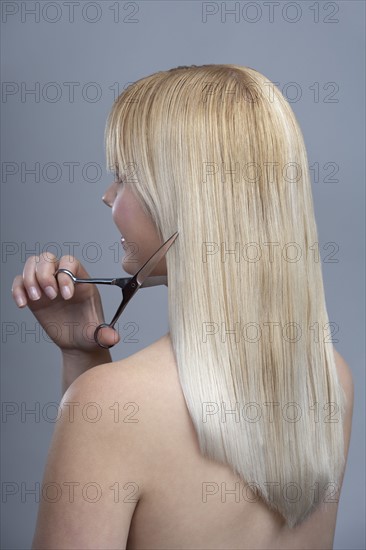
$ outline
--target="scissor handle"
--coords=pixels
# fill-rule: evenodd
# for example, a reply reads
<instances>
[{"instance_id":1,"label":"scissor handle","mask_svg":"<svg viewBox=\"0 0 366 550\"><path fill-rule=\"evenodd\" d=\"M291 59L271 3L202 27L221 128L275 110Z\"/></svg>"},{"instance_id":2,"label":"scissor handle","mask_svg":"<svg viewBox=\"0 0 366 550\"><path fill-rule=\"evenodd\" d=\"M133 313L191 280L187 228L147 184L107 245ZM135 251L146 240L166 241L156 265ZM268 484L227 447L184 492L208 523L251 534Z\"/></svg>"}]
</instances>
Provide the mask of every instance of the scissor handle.
<instances>
[{"instance_id":1,"label":"scissor handle","mask_svg":"<svg viewBox=\"0 0 366 550\"><path fill-rule=\"evenodd\" d=\"M78 283L101 284L107 284L112 285L117 284L118 281L119 283L119 279L113 278L97 278L83 279L75 277L75 275L69 270L65 268L58 268L55 273L55 277L60 273L64 273L68 275L72 280L74 284ZM121 279L121 280L123 284L125 282L123 281L128 281L128 278Z\"/></svg>"},{"instance_id":2,"label":"scissor handle","mask_svg":"<svg viewBox=\"0 0 366 550\"><path fill-rule=\"evenodd\" d=\"M113 328L118 319L132 297L141 286L153 286L152 278L148 283L148 276L153 268L166 253L178 235L177 231L160 247L133 277L125 279L118 278L110 279L78 279L70 270L63 268L59 268L55 273L55 278L61 272L67 274L72 280L74 284L79 283L102 284L116 285L122 288L123 300L110 324L102 323L95 328L94 335L94 341L101 347L107 349L111 348L114 344L107 346L101 344L98 340L98 335L101 329L105 327L109 327ZM163 277L155 277L156 284L166 284L166 282L161 280Z\"/></svg>"},{"instance_id":3,"label":"scissor handle","mask_svg":"<svg viewBox=\"0 0 366 550\"><path fill-rule=\"evenodd\" d=\"M98 335L101 329L105 327L113 328L122 311L127 304L132 295L136 292L139 287L135 277L116 279L117 278L108 279L104 278L84 279L77 278L71 271L65 268L59 268L55 273L55 278L60 273L65 273L71 278L74 284L79 283L104 284L112 285L116 284L122 288L123 292L123 300L114 317L111 323L102 323L95 328L94 335L94 339L98 346L102 348L108 349L114 346L114 344L107 346L99 342Z\"/></svg>"}]
</instances>

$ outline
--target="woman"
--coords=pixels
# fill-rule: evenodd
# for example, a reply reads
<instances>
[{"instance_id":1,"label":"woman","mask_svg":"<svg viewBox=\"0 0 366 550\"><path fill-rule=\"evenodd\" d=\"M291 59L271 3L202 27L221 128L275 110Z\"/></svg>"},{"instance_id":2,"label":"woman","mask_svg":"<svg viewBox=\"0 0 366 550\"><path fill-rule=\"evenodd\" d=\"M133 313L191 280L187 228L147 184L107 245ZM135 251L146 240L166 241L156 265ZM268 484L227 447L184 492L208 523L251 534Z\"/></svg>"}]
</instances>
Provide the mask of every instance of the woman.
<instances>
[{"instance_id":1,"label":"woman","mask_svg":"<svg viewBox=\"0 0 366 550\"><path fill-rule=\"evenodd\" d=\"M169 332L144 350L113 364L108 351L99 349L81 330L87 323L104 321L98 289L83 285L74 289L66 275L59 275L60 294L54 274L58 267L68 268L81 277L89 276L76 258L28 258L22 275L14 278L13 298L23 298L43 326L57 317L60 325L77 321L73 339L64 332L53 339L63 353L64 394L42 484L55 492L42 497L32 548L235 549L332 548L339 498L349 446L353 405L353 382L349 367L332 346L319 259L316 251L317 239L306 150L295 116L279 90L255 69L230 65L179 67L143 78L123 92L114 104L106 126L107 164L117 175L103 197L126 243L135 243L138 253L125 256L123 268L132 275L176 230L180 234L152 275L168 274ZM120 338L110 327L101 333L106 346ZM95 417L89 419L90 402L96 404ZM49 287L58 295L53 301L46 297ZM69 285L71 297L63 293L62 286Z\"/></svg>"}]
</instances>

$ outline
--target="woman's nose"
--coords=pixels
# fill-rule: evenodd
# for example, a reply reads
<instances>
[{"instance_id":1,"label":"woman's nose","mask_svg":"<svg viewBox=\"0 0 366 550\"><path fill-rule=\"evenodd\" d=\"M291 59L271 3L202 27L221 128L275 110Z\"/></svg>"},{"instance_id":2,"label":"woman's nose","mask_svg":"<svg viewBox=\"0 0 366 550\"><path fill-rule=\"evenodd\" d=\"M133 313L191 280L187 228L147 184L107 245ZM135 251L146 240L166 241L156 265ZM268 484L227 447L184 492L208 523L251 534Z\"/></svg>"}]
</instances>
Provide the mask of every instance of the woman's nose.
<instances>
[{"instance_id":1,"label":"woman's nose","mask_svg":"<svg viewBox=\"0 0 366 550\"><path fill-rule=\"evenodd\" d=\"M115 184L113 183L107 190L104 195L103 194L102 200L107 206L112 207L115 196Z\"/></svg>"}]
</instances>

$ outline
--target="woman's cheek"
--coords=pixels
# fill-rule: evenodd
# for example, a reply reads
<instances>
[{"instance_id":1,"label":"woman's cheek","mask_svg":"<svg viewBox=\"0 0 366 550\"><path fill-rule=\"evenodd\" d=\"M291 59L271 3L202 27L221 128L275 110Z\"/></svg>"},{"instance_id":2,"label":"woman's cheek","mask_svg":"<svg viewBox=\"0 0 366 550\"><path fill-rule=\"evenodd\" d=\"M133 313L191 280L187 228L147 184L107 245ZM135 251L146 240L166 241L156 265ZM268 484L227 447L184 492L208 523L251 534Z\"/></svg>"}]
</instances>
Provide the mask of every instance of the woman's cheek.
<instances>
[{"instance_id":1,"label":"woman's cheek","mask_svg":"<svg viewBox=\"0 0 366 550\"><path fill-rule=\"evenodd\" d=\"M128 273L134 275L154 253L158 249L161 244L155 228L151 220L147 217L138 200L129 188L126 185L117 195L113 204L112 211L113 219L121 234L125 240L124 253L122 264L122 269ZM166 270L166 264L163 258L152 272L155 275L165 274Z\"/></svg>"},{"instance_id":2,"label":"woman's cheek","mask_svg":"<svg viewBox=\"0 0 366 550\"><path fill-rule=\"evenodd\" d=\"M127 203L126 205L126 200L123 200L123 190L116 198L113 204L112 211L112 216L114 221L116 225L120 230L123 237L127 238L126 234L126 229L128 229L129 219L129 209Z\"/></svg>"}]
</instances>

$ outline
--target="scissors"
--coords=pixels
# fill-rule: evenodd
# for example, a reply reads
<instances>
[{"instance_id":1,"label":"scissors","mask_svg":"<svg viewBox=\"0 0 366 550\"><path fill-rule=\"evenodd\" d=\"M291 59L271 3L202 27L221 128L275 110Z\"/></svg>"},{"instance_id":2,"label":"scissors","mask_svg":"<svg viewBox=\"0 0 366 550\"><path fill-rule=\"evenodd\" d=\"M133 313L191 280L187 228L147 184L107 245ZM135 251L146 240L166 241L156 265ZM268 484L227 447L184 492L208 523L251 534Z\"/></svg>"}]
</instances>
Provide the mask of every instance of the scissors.
<instances>
[{"instance_id":1,"label":"scissors","mask_svg":"<svg viewBox=\"0 0 366 550\"><path fill-rule=\"evenodd\" d=\"M178 236L178 232L176 232L152 255L135 275L131 277L121 278L98 278L82 279L75 277L73 273L67 269L61 268L57 270L54 274L56 278L59 273L65 273L71 278L74 284L78 283L101 284L115 285L121 288L123 298L119 307L110 324L106 323L102 323L97 326L94 332L94 341L102 348L110 349L114 344L108 346L101 344L98 340L98 335L100 330L105 327L109 327L113 328L115 324L131 299L139 288L143 288L166 284L167 280L167 276L154 276L148 277L154 268L166 254L170 247Z\"/></svg>"}]
</instances>

